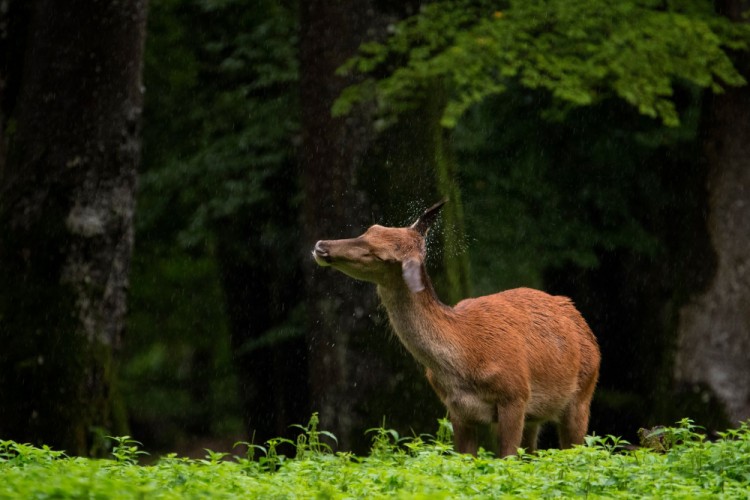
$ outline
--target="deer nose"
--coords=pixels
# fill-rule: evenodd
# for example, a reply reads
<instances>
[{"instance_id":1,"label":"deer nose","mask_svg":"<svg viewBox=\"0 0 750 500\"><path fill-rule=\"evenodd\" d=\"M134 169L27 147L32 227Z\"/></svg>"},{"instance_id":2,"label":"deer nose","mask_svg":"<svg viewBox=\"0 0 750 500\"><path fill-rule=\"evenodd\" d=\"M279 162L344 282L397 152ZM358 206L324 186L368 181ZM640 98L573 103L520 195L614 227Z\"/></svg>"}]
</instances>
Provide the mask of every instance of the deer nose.
<instances>
[{"instance_id":1,"label":"deer nose","mask_svg":"<svg viewBox=\"0 0 750 500\"><path fill-rule=\"evenodd\" d=\"M314 251L315 253L320 256L328 255L328 250L327 245L325 241L319 241L315 244Z\"/></svg>"},{"instance_id":2,"label":"deer nose","mask_svg":"<svg viewBox=\"0 0 750 500\"><path fill-rule=\"evenodd\" d=\"M312 253L314 258L318 261L322 260L326 262L330 262L330 258L328 246L325 241L318 241L315 245Z\"/></svg>"}]
</instances>

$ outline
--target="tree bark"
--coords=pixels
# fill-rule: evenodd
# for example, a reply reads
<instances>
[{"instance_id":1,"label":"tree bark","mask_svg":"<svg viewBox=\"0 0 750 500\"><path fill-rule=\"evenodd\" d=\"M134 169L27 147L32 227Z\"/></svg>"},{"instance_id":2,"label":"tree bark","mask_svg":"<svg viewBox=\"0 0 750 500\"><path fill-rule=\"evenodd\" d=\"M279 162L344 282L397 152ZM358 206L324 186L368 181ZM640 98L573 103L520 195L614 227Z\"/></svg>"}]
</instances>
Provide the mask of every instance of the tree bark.
<instances>
[{"instance_id":1,"label":"tree bark","mask_svg":"<svg viewBox=\"0 0 750 500\"><path fill-rule=\"evenodd\" d=\"M345 118L332 118L331 106L343 88L351 82L335 75L336 69L355 53L368 28L372 28L375 9L372 2L349 3L314 0L301 3L301 26L300 49L302 145L301 156L304 197L303 214L304 240L310 249L317 239L348 236L370 224L371 204L362 165L374 137L369 117L362 108ZM308 298L308 326L309 374L312 408L320 413L321 425L336 435L342 448L351 449L358 437L355 430L367 428L356 408L363 404L366 390L357 390L358 376L357 367L373 366L366 354L349 347L353 339L373 337L377 332L370 312L376 309L374 288L316 269L309 259L306 268Z\"/></svg>"},{"instance_id":2,"label":"tree bark","mask_svg":"<svg viewBox=\"0 0 750 500\"><path fill-rule=\"evenodd\" d=\"M427 96L424 108L401 118L397 125L380 136L374 131L372 110L365 104L341 119L331 117L331 106L344 87L355 82L335 75L335 70L354 53L361 42L383 36L388 22L393 22L405 12L394 13L386 3L375 1L355 4L314 0L302 4L302 29L300 42L301 72L302 138L301 158L304 195L303 220L306 263L308 328L307 337L312 409L320 412L322 427L335 433L342 448L364 451L368 445L364 430L380 423L380 417L387 415L387 425L408 433L410 429L432 433L444 411L424 379L423 371L401 346L390 338L387 318L378 307L374 286L315 266L308 254L317 239L350 237L361 233L374 222L394 225L410 223L404 217L415 217L425 208L444 196L452 198L452 207L443 217L450 231L442 233L451 246L462 237L460 202L446 136L438 122L442 103ZM437 258L438 284L448 302L464 297L467 286L467 260L443 247L443 259Z\"/></svg>"},{"instance_id":3,"label":"tree bark","mask_svg":"<svg viewBox=\"0 0 750 500\"><path fill-rule=\"evenodd\" d=\"M456 164L451 143L451 132L440 124L446 101L445 92L440 82L434 82L416 110L400 115L398 122L380 134L370 161L372 172L382 171L380 183L375 189L384 202L381 209L391 225L408 225L425 209L443 198L450 200L441 211L440 225L428 235L428 269L438 294L444 302L454 304L472 293L469 278L469 256L465 242L464 216Z\"/></svg>"},{"instance_id":4,"label":"tree bark","mask_svg":"<svg viewBox=\"0 0 750 500\"><path fill-rule=\"evenodd\" d=\"M727 89L724 94L709 97L704 127L704 149L709 168L708 190L709 194L709 211L707 224L717 261L715 273L706 291L692 300L681 310L676 361L676 380L693 386L699 391L707 389L715 394L723 404L728 418L734 423L750 418L750 304L750 120L750 86ZM737 22L742 21L742 13L747 11L748 1L728 0L719 7L721 11ZM750 59L745 53L735 57L735 64L744 76L750 79Z\"/></svg>"},{"instance_id":5,"label":"tree bark","mask_svg":"<svg viewBox=\"0 0 750 500\"><path fill-rule=\"evenodd\" d=\"M114 382L113 351L117 349L123 331L129 268L133 241L134 192L140 151L139 128L142 98L141 71L146 15L146 0L120 2L36 0L27 5L29 15L17 92L3 104L14 131L8 132L8 151L0 177L0 340L3 346L0 362L0 434L5 438L52 445L73 454L96 453L92 432L123 433L124 425Z\"/></svg>"}]
</instances>

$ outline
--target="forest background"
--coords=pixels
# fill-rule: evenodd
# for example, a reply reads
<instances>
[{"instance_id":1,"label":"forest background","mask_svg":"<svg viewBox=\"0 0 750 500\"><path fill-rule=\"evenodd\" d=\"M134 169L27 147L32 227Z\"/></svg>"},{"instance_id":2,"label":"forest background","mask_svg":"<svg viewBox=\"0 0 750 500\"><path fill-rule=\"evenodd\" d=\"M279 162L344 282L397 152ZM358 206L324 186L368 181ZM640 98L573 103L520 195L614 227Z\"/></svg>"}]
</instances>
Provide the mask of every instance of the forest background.
<instances>
[{"instance_id":1,"label":"forest background","mask_svg":"<svg viewBox=\"0 0 750 500\"><path fill-rule=\"evenodd\" d=\"M750 418L750 107L747 2L558 0L534 2L461 0L432 2L216 0L136 0L128 2L5 0L0 1L1 78L0 160L0 436L97 456L106 450L105 435L132 435L152 451L227 449L236 441L288 435L315 410L343 449L364 450L369 442L364 430L385 422L402 434L432 432L444 412L415 363L391 335L373 287L315 266L308 254L317 239L355 236L371 224L405 225L439 198L451 199L429 245L430 271L445 303L522 285L572 297L596 333L603 352L601 379L593 405L590 431L634 438L637 429L689 417L713 430Z\"/></svg>"}]
</instances>

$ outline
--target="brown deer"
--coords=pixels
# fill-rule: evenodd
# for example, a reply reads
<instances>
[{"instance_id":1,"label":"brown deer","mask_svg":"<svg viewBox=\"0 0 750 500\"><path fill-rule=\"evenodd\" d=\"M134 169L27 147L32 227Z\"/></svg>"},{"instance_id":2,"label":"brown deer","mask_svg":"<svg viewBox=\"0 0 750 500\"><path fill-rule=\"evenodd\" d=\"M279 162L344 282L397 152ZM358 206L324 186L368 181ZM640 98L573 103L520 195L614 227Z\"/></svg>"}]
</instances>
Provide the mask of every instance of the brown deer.
<instances>
[{"instance_id":1,"label":"brown deer","mask_svg":"<svg viewBox=\"0 0 750 500\"><path fill-rule=\"evenodd\" d=\"M570 299L527 288L519 288L481 297L465 299L452 308L442 303L435 294L424 264L426 252L425 238L431 225L437 217L445 200L428 209L408 228L392 228L374 225L359 237L340 240L318 241L312 253L318 265L332 267L356 279L374 283L396 334L409 352L425 367L428 380L448 410L454 433L454 447L459 452L477 454L477 424L497 422L499 450L502 456L514 455L521 444L529 453L536 450L537 436L541 423L556 422L561 449L582 443L587 430L591 401L598 378L600 354L595 336Z\"/></svg>"}]
</instances>

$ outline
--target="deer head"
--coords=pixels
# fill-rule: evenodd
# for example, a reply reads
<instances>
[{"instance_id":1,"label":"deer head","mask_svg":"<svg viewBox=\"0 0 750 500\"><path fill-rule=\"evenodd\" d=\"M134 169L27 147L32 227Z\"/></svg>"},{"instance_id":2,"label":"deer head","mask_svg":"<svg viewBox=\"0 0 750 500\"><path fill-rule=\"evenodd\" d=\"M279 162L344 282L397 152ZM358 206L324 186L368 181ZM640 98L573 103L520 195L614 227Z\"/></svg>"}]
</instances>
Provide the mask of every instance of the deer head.
<instances>
[{"instance_id":1,"label":"deer head","mask_svg":"<svg viewBox=\"0 0 750 500\"><path fill-rule=\"evenodd\" d=\"M442 207L447 200L443 200L425 211L411 226L403 228L393 228L376 225L371 226L366 232L356 238L337 240L322 240L317 242L312 253L315 260L320 266L330 266L353 278L387 287L398 286L402 281L414 294L426 289L422 269L425 256L425 238L431 226L437 218Z\"/></svg>"}]
</instances>

